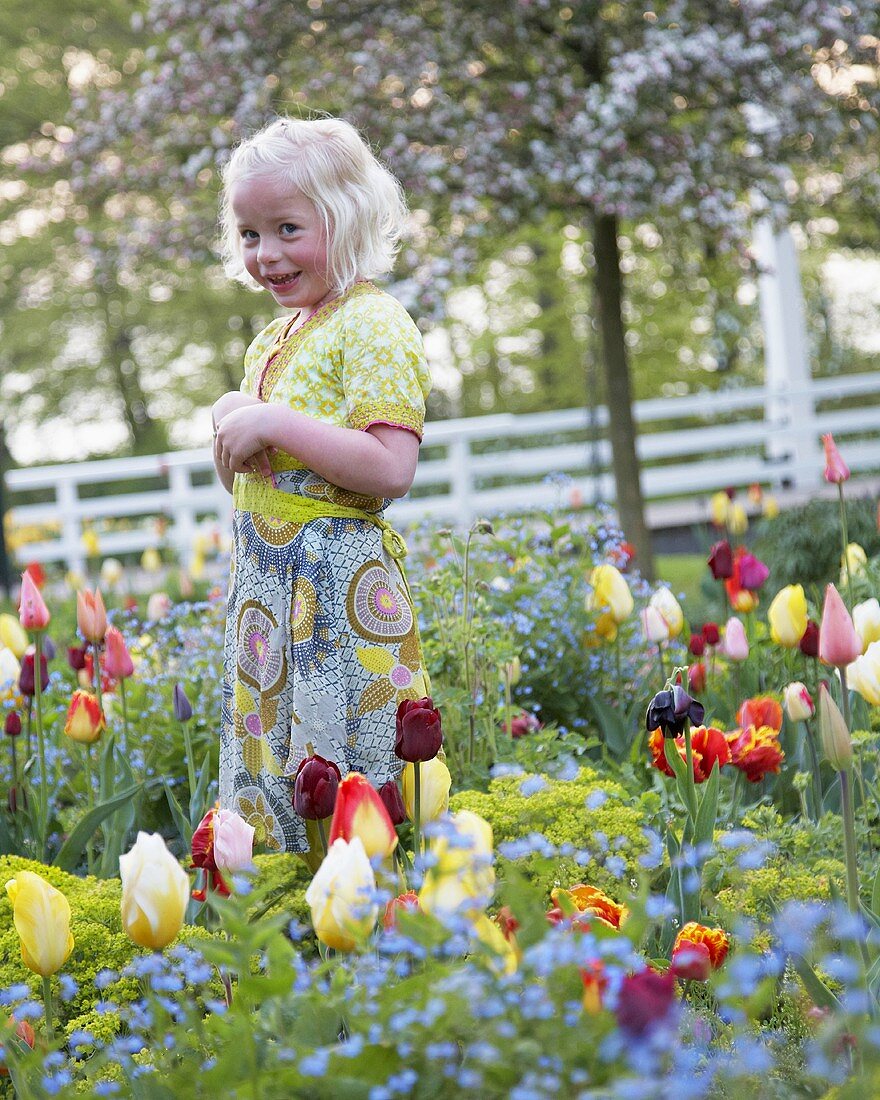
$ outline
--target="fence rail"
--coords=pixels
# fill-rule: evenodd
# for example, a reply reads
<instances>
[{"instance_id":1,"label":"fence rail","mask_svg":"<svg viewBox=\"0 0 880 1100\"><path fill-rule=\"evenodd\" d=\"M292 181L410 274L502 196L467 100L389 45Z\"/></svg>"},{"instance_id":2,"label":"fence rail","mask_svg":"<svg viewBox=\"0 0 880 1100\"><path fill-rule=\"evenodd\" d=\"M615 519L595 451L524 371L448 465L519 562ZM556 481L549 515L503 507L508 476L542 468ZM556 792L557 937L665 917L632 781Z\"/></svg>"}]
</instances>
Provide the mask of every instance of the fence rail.
<instances>
[{"instance_id":1,"label":"fence rail","mask_svg":"<svg viewBox=\"0 0 880 1100\"><path fill-rule=\"evenodd\" d=\"M783 505L823 492L820 433L833 431L857 480L872 490L880 470L880 372L816 380L806 389L774 392L765 387L642 401L634 404L642 485L651 527L683 526L706 519L709 495L720 487L759 484L774 491ZM64 563L68 569L83 572L87 557L82 535L87 526L98 529L102 557L137 552L157 543L157 518L168 520L166 538L184 563L190 562L198 530L207 521L226 525L232 502L215 477L209 448L134 458L103 460L9 471L4 477L9 501L8 526L15 546L25 531L33 536L16 552L20 560ZM561 503L561 485L548 474L567 474L569 499L587 504L614 500L607 409L600 407L515 416L505 414L427 424L422 457L410 495L389 508L391 520L404 525L427 518L461 524L478 516L507 511L524 512ZM125 484L120 493L107 492L117 481Z\"/></svg>"}]
</instances>

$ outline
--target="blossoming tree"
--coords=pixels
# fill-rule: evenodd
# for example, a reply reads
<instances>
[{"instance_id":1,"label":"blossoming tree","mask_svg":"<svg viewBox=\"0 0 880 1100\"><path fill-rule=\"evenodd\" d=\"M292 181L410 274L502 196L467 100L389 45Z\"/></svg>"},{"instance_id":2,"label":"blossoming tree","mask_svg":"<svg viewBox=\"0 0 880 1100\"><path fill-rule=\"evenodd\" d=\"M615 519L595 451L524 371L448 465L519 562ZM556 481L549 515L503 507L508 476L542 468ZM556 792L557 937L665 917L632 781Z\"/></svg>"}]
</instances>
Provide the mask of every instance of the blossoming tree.
<instances>
[{"instance_id":1,"label":"blossoming tree","mask_svg":"<svg viewBox=\"0 0 880 1100\"><path fill-rule=\"evenodd\" d=\"M804 190L799 172L846 157L850 175L876 181L876 154L868 143L876 131L876 107L863 90L877 60L871 0L832 6L822 0L672 0L634 5L595 0L522 0L491 6L476 0L428 0L417 6L361 0L291 4L280 0L152 0L144 24L161 44L150 50L135 87L81 98L72 151L73 187L84 192L109 180L134 193L163 179L178 201L146 235L149 244L205 257L212 238L216 159L271 111L316 107L344 113L368 132L420 208L402 293L419 299L423 311L438 313L451 282L465 277L475 241L499 228L540 220L549 209L561 210L591 234L595 319L600 334L618 510L644 570L651 571L650 541L643 514L633 422L618 230L621 220L647 220L704 236L710 249L741 244L750 237L750 195L775 212L815 193L815 180Z\"/></svg>"}]
</instances>

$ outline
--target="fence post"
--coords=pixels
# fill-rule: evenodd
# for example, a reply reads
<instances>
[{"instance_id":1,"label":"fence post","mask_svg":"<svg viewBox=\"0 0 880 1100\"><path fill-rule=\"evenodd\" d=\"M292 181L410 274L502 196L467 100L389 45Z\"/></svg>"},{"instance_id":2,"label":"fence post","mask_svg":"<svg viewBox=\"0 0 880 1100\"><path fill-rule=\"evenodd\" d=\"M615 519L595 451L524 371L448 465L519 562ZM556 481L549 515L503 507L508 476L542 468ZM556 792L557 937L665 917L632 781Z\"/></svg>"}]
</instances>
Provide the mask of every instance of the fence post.
<instances>
[{"instance_id":1,"label":"fence post","mask_svg":"<svg viewBox=\"0 0 880 1100\"><path fill-rule=\"evenodd\" d=\"M473 519L471 499L472 495L472 482L470 466L470 448L468 436L463 432L449 442L449 460L452 467L451 486L451 494L455 503L455 512L459 522L470 523Z\"/></svg>"},{"instance_id":2,"label":"fence post","mask_svg":"<svg viewBox=\"0 0 880 1100\"><path fill-rule=\"evenodd\" d=\"M63 554L68 572L86 576L86 561L82 543L82 531L78 508L79 501L76 478L61 476L57 482L56 498L62 525L62 534Z\"/></svg>"},{"instance_id":3,"label":"fence post","mask_svg":"<svg viewBox=\"0 0 880 1100\"><path fill-rule=\"evenodd\" d=\"M817 483L822 466L819 455L812 380L808 354L803 296L797 258L793 239L787 226L776 231L768 218L762 218L756 223L754 245L761 271L758 279L760 306L765 348L765 419L767 427L766 455L770 461L780 466L779 474L804 487Z\"/></svg>"},{"instance_id":4,"label":"fence post","mask_svg":"<svg viewBox=\"0 0 880 1100\"><path fill-rule=\"evenodd\" d=\"M192 558L196 529L196 525L192 501L192 484L189 465L182 463L175 463L172 456L167 456L171 510L174 521L172 540L177 550L179 562L182 568L188 569Z\"/></svg>"}]
</instances>

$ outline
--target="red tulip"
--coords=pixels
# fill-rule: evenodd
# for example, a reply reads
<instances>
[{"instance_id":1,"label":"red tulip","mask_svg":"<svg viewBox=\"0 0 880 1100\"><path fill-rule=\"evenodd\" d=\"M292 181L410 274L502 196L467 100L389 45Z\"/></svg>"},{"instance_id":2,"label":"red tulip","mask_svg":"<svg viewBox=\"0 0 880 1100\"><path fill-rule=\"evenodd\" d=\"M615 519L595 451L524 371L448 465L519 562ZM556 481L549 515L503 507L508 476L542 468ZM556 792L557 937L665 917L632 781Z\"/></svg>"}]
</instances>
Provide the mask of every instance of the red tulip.
<instances>
[{"instance_id":1,"label":"red tulip","mask_svg":"<svg viewBox=\"0 0 880 1100\"><path fill-rule=\"evenodd\" d=\"M440 714L429 697L418 700L403 700L397 708L395 739L395 753L399 758L412 763L427 761L436 758L442 744L442 734Z\"/></svg>"},{"instance_id":2,"label":"red tulip","mask_svg":"<svg viewBox=\"0 0 880 1100\"><path fill-rule=\"evenodd\" d=\"M68 664L73 671L79 671L85 668L86 660L87 644L80 646L68 646L67 653Z\"/></svg>"},{"instance_id":3,"label":"red tulip","mask_svg":"<svg viewBox=\"0 0 880 1100\"><path fill-rule=\"evenodd\" d=\"M38 632L45 630L50 620L50 614L36 583L30 572L26 570L22 575L19 609L19 619L22 626L26 630Z\"/></svg>"},{"instance_id":4,"label":"red tulip","mask_svg":"<svg viewBox=\"0 0 880 1100\"><path fill-rule=\"evenodd\" d=\"M826 591L819 634L819 656L824 662L839 667L844 667L854 661L861 655L862 649L861 642L847 607L833 584L828 584Z\"/></svg>"},{"instance_id":5,"label":"red tulip","mask_svg":"<svg viewBox=\"0 0 880 1100\"><path fill-rule=\"evenodd\" d=\"M382 922L384 930L396 929L398 917L401 912L416 913L420 912L420 908L418 895L412 891L408 891L389 901L386 906Z\"/></svg>"},{"instance_id":6,"label":"red tulip","mask_svg":"<svg viewBox=\"0 0 880 1100\"><path fill-rule=\"evenodd\" d=\"M85 744L91 744L97 740L106 727L100 704L95 695L84 690L76 690L71 697L64 729L64 733L73 740Z\"/></svg>"},{"instance_id":7,"label":"red tulip","mask_svg":"<svg viewBox=\"0 0 880 1100\"><path fill-rule=\"evenodd\" d=\"M105 634L106 649L103 662L104 669L109 676L115 680L121 680L130 677L134 671L134 665L121 632L115 626L109 626Z\"/></svg>"},{"instance_id":8,"label":"red tulip","mask_svg":"<svg viewBox=\"0 0 880 1100\"><path fill-rule=\"evenodd\" d=\"M699 657L703 655L706 645L706 641L702 633L700 634L691 634L688 647L690 652L693 656Z\"/></svg>"},{"instance_id":9,"label":"red tulip","mask_svg":"<svg viewBox=\"0 0 880 1100\"><path fill-rule=\"evenodd\" d=\"M22 695L33 697L36 691L35 672L35 654L34 647L30 646L23 656L19 676L19 689ZM48 676L48 663L45 654L41 654L40 669L40 679L41 693L47 690L49 681Z\"/></svg>"},{"instance_id":10,"label":"red tulip","mask_svg":"<svg viewBox=\"0 0 880 1100\"><path fill-rule=\"evenodd\" d=\"M22 728L21 718L16 711L12 711L7 714L4 725L4 731L7 736L12 737L16 737L20 735Z\"/></svg>"},{"instance_id":11,"label":"red tulip","mask_svg":"<svg viewBox=\"0 0 880 1100\"><path fill-rule=\"evenodd\" d=\"M398 842L397 834L383 802L376 790L362 774L351 771L339 785L328 842L329 847L339 838L349 842L357 836L362 842L368 858L389 856Z\"/></svg>"},{"instance_id":12,"label":"red tulip","mask_svg":"<svg viewBox=\"0 0 880 1100\"><path fill-rule=\"evenodd\" d=\"M706 665L702 660L691 665L688 670L689 688L697 693L701 693L705 688L706 682Z\"/></svg>"},{"instance_id":13,"label":"red tulip","mask_svg":"<svg viewBox=\"0 0 880 1100\"><path fill-rule=\"evenodd\" d=\"M720 641L720 631L718 625L714 622L707 622L703 624L702 633L704 639L707 646L717 646Z\"/></svg>"},{"instance_id":14,"label":"red tulip","mask_svg":"<svg viewBox=\"0 0 880 1100\"><path fill-rule=\"evenodd\" d=\"M224 897L228 897L231 892L220 871L217 866L214 849L214 822L218 807L214 806L206 812L193 834L191 844L192 865L207 872L207 878L202 887L193 891L191 896L198 901L206 901L208 888Z\"/></svg>"},{"instance_id":15,"label":"red tulip","mask_svg":"<svg viewBox=\"0 0 880 1100\"><path fill-rule=\"evenodd\" d=\"M825 456L825 464L824 477L827 482L839 484L849 479L850 471L840 455L832 434L828 433L822 436Z\"/></svg>"},{"instance_id":16,"label":"red tulip","mask_svg":"<svg viewBox=\"0 0 880 1100\"><path fill-rule=\"evenodd\" d=\"M42 590L46 582L46 573L41 563L37 562L31 562L26 565L25 570L31 577L38 588Z\"/></svg>"},{"instance_id":17,"label":"red tulip","mask_svg":"<svg viewBox=\"0 0 880 1100\"><path fill-rule=\"evenodd\" d=\"M309 820L322 820L334 813L341 774L336 764L317 755L311 755L301 762L297 771L294 785L293 804L295 811L302 817Z\"/></svg>"}]
</instances>

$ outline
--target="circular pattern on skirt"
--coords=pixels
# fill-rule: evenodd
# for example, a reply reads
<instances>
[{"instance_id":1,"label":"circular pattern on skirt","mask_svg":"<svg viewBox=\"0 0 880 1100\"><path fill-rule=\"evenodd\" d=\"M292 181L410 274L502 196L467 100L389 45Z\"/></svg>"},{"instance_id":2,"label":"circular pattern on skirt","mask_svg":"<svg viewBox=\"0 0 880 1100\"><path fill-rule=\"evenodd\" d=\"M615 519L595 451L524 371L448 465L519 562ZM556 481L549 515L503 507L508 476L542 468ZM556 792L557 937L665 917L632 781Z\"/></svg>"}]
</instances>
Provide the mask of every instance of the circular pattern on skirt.
<instances>
[{"instance_id":1,"label":"circular pattern on skirt","mask_svg":"<svg viewBox=\"0 0 880 1100\"><path fill-rule=\"evenodd\" d=\"M414 625L413 612L405 593L392 580L388 570L381 561L373 560L363 564L354 575L346 596L346 610L350 624L360 636L372 641L384 642L403 638L409 634Z\"/></svg>"},{"instance_id":2,"label":"circular pattern on skirt","mask_svg":"<svg viewBox=\"0 0 880 1100\"><path fill-rule=\"evenodd\" d=\"M273 695L280 691L286 676L286 659L283 651L272 647L271 639L278 625L267 608L254 599L243 603L239 613L237 632L237 663L243 682L267 695Z\"/></svg>"},{"instance_id":3,"label":"circular pattern on skirt","mask_svg":"<svg viewBox=\"0 0 880 1100\"><path fill-rule=\"evenodd\" d=\"M317 600L315 589L312 583L305 576L297 576L291 602L290 618L292 639L294 643L298 643L308 641L314 633L314 623Z\"/></svg>"},{"instance_id":4,"label":"circular pattern on skirt","mask_svg":"<svg viewBox=\"0 0 880 1100\"><path fill-rule=\"evenodd\" d=\"M301 524L272 517L265 516L258 513L252 513L252 520L255 533L267 544L274 547L281 547L290 543L301 528Z\"/></svg>"}]
</instances>

